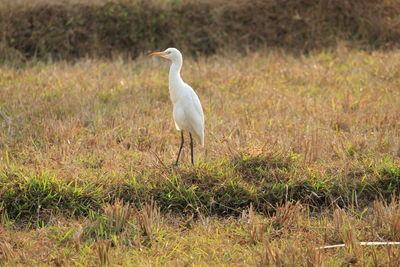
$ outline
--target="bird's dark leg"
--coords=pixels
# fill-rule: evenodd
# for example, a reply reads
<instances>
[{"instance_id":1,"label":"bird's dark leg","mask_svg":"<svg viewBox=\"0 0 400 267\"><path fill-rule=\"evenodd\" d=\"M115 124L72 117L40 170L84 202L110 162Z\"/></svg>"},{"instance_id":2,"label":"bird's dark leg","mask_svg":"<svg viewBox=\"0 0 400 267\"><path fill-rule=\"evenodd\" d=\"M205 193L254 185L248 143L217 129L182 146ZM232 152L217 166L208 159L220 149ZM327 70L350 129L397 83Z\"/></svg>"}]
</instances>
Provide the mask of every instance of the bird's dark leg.
<instances>
[{"instance_id":1,"label":"bird's dark leg","mask_svg":"<svg viewBox=\"0 0 400 267\"><path fill-rule=\"evenodd\" d=\"M181 142L179 150L176 161L175 166L178 166L178 164L180 156L184 143L184 138L183 131L181 131Z\"/></svg>"},{"instance_id":2,"label":"bird's dark leg","mask_svg":"<svg viewBox=\"0 0 400 267\"><path fill-rule=\"evenodd\" d=\"M190 138L190 142L191 154L191 162L193 166L194 164L194 156L193 141L192 135L189 131Z\"/></svg>"}]
</instances>

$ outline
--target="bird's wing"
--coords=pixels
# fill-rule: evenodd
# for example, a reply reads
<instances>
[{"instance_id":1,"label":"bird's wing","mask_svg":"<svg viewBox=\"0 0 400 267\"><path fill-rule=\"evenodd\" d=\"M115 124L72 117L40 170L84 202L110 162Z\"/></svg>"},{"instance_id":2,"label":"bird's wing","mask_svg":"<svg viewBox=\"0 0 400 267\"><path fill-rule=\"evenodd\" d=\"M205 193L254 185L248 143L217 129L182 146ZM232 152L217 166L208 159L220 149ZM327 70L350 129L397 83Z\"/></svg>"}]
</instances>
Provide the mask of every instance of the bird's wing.
<instances>
[{"instance_id":1,"label":"bird's wing","mask_svg":"<svg viewBox=\"0 0 400 267\"><path fill-rule=\"evenodd\" d=\"M202 124L204 124L204 115L203 111L199 98L195 92L193 90L191 96L191 97L193 104L193 105L195 108L195 109L201 117L202 119Z\"/></svg>"},{"instance_id":2,"label":"bird's wing","mask_svg":"<svg viewBox=\"0 0 400 267\"><path fill-rule=\"evenodd\" d=\"M186 111L189 118L190 118L191 126L192 127L194 132L197 136L202 145L204 144L204 115L202 107L199 98L192 88L190 88L190 103L187 103L191 106Z\"/></svg>"}]
</instances>

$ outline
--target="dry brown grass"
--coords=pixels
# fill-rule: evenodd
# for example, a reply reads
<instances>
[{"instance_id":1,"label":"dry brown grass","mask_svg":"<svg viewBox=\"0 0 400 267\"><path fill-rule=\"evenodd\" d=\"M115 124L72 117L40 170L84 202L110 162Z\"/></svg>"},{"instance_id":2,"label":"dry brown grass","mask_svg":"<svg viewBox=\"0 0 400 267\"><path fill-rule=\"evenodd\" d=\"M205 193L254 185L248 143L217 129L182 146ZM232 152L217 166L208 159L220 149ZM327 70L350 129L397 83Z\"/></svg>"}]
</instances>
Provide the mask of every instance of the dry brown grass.
<instances>
[{"instance_id":1,"label":"dry brown grass","mask_svg":"<svg viewBox=\"0 0 400 267\"><path fill-rule=\"evenodd\" d=\"M158 207L157 203L152 200L150 203L146 203L138 216L139 223L141 227L143 232L151 243L154 239L158 231L159 231L161 220L160 208Z\"/></svg>"},{"instance_id":2,"label":"dry brown grass","mask_svg":"<svg viewBox=\"0 0 400 267\"><path fill-rule=\"evenodd\" d=\"M109 266L110 262L109 252L110 248L110 241L98 241L97 246L98 256L99 262L99 266Z\"/></svg>"},{"instance_id":3,"label":"dry brown grass","mask_svg":"<svg viewBox=\"0 0 400 267\"><path fill-rule=\"evenodd\" d=\"M114 203L115 204L111 205L107 203L104 209L105 216L109 219L109 227L113 228L118 233L122 231L132 215L132 214L137 213L137 211L135 207L130 207L132 206L128 203L124 204L123 200L121 200L117 199Z\"/></svg>"},{"instance_id":4,"label":"dry brown grass","mask_svg":"<svg viewBox=\"0 0 400 267\"><path fill-rule=\"evenodd\" d=\"M381 203L377 203L367 215L349 210L343 210L339 213L326 210L324 213L309 215L304 207L297 217L296 222L289 227L275 227L272 222L276 220L275 216L268 217L252 213L253 219L245 220L238 220L234 218L209 218L208 224L201 220L193 219L190 227L181 223L188 218L163 214L164 219L152 241L140 247L134 241L139 239L135 233L136 227L140 228L140 223L133 218L128 222L135 227L127 229L125 234L116 235L110 239L93 240L85 238L81 240L80 246L77 250L72 236L67 234L82 222L59 218L57 225L49 226L35 230L8 229L1 233L0 262L5 265L38 263L67 265L99 263L99 264L144 266L157 264L168 265L182 265L191 263L197 265L241 265L246 264L257 265L290 266L335 266L356 264L363 266L369 266L378 263L384 266L396 266L400 259L400 250L396 247L363 247L358 245L356 241L378 241L387 230L386 226L375 226L368 216L376 212L381 212ZM318 246L344 241L348 247L342 248L318 250ZM333 230L337 226L333 219L339 215L342 221L351 221L352 225L344 224L339 226L342 231L337 232ZM254 216L257 216L257 224L262 226L257 230L262 238L254 238ZM133 243L123 243L129 235Z\"/></svg>"},{"instance_id":5,"label":"dry brown grass","mask_svg":"<svg viewBox=\"0 0 400 267\"><path fill-rule=\"evenodd\" d=\"M358 166L353 164L359 159L366 156L377 159L388 155L396 159L400 154L399 121L399 53L363 52L343 52L339 53L322 53L307 57L296 58L279 53L255 54L244 58L237 56L211 58L198 61L187 60L184 65L183 76L195 89L201 97L206 116L207 143L204 149L196 148L199 162L210 161L246 153L255 155L268 151L289 151L299 154L303 162L317 168L329 168L333 175L342 168L351 180L354 174L362 177L363 173L356 173ZM135 173L144 167L158 167L157 154L167 165L176 153L176 146L179 141L170 116L171 109L167 87L167 63L143 58L134 62L122 62L81 61L75 64L58 63L46 66L38 65L21 69L3 66L1 70L1 127L0 138L3 151L8 151L8 159L38 170L52 170L65 177L80 177L84 174L100 177L106 173Z\"/></svg>"},{"instance_id":6,"label":"dry brown grass","mask_svg":"<svg viewBox=\"0 0 400 267\"><path fill-rule=\"evenodd\" d=\"M87 265L92 263L130 265L241 265L245 264L285 266L314 265L333 266L357 264L367 266L376 263L395 266L400 257L399 249L394 247L377 248L359 246L357 241L399 241L399 201L395 197L391 202L379 201L372 203L370 198L348 185L356 181L368 186L386 175L393 184L383 185L377 195L387 196L398 193L397 176L399 172L400 140L400 51L370 53L348 50L342 46L338 51L295 57L277 52L254 53L246 57L231 54L193 60L186 57L182 77L198 91L206 116L206 147L195 147L198 164L193 170L189 166L188 155L184 155L182 168L173 171L168 169L176 154L179 138L172 121L167 85L167 63L146 58L130 61L83 60L73 64L62 62L52 64L32 63L23 67L4 65L0 67L0 197L0 265L26 264ZM320 196L331 182L350 194L326 200L325 209L316 210ZM303 187L316 202L290 202L299 192L289 188L292 183L315 182L314 188ZM273 205L265 202L263 192L274 194L263 186L274 183L287 186L287 192ZM112 198L134 199L160 189L164 190L159 206L149 202L130 203ZM79 216L65 216L74 208L63 204L68 201L91 208ZM239 213L249 207L248 201L271 207L269 213L255 206L244 212L243 219L221 215ZM237 210L233 213L214 211L226 203L214 203L228 198ZM9 200L9 193L28 186L26 200L17 198ZM318 246L346 242L347 248L315 250ZM15 207L33 216L33 222L15 214L7 207ZM207 201L201 198L210 188L224 188ZM31 210L22 209L32 198L40 203ZM54 196L56 205L50 208L43 201ZM273 155L290 155L281 161ZM103 204L96 210L92 202Z\"/></svg>"}]
</instances>

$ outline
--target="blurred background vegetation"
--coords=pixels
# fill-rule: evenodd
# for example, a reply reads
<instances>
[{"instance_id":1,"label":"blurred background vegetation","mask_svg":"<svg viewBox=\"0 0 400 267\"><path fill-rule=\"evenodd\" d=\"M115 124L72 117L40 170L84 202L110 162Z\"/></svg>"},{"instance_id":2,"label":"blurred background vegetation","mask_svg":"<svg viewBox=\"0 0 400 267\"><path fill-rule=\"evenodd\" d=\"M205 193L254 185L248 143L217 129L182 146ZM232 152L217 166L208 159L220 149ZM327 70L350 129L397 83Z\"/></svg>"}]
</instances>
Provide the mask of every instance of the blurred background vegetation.
<instances>
[{"instance_id":1,"label":"blurred background vegetation","mask_svg":"<svg viewBox=\"0 0 400 267\"><path fill-rule=\"evenodd\" d=\"M108 58L118 55L134 57L147 52L173 46L193 55L213 54L224 49L245 52L274 47L281 48L289 52L300 53L336 47L341 42L352 48L373 49L386 49L396 47L400 42L400 0L335 0L254 0L250 1L232 0L149 0L90 0L78 1L74 0L56 1L45 0L33 1L20 0L16 1L2 0L0 4L0 61L39 59L74 59L82 57L101 57Z\"/></svg>"}]
</instances>

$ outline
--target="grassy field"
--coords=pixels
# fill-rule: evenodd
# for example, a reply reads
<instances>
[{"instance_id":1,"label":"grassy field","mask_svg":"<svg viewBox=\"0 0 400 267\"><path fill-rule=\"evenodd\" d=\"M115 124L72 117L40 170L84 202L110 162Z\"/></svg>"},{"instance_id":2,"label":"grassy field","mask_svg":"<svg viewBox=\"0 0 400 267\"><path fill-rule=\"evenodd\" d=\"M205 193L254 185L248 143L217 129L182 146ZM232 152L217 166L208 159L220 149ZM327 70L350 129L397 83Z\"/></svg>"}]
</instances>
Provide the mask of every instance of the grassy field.
<instances>
[{"instance_id":1,"label":"grassy field","mask_svg":"<svg viewBox=\"0 0 400 267\"><path fill-rule=\"evenodd\" d=\"M197 92L202 102L206 119L206 147L195 146L196 166L191 166L187 146L179 168L171 168L181 139L174 127L168 89L168 62L142 56L134 61L116 60L110 61L86 60L53 63L33 62L21 66L1 65L0 71L0 264L7 266L26 265L67 265L90 266L98 264L148 266L166 265L337 266L396 266L400 260L400 249L396 247L360 247L356 241L400 241L400 203L398 197L400 186L400 51L374 52L353 51L340 46L335 52L320 52L306 56L295 57L276 51L250 54L246 56L231 54L195 59L185 58L182 76ZM316 250L319 246L345 242L346 248Z\"/></svg>"}]
</instances>

